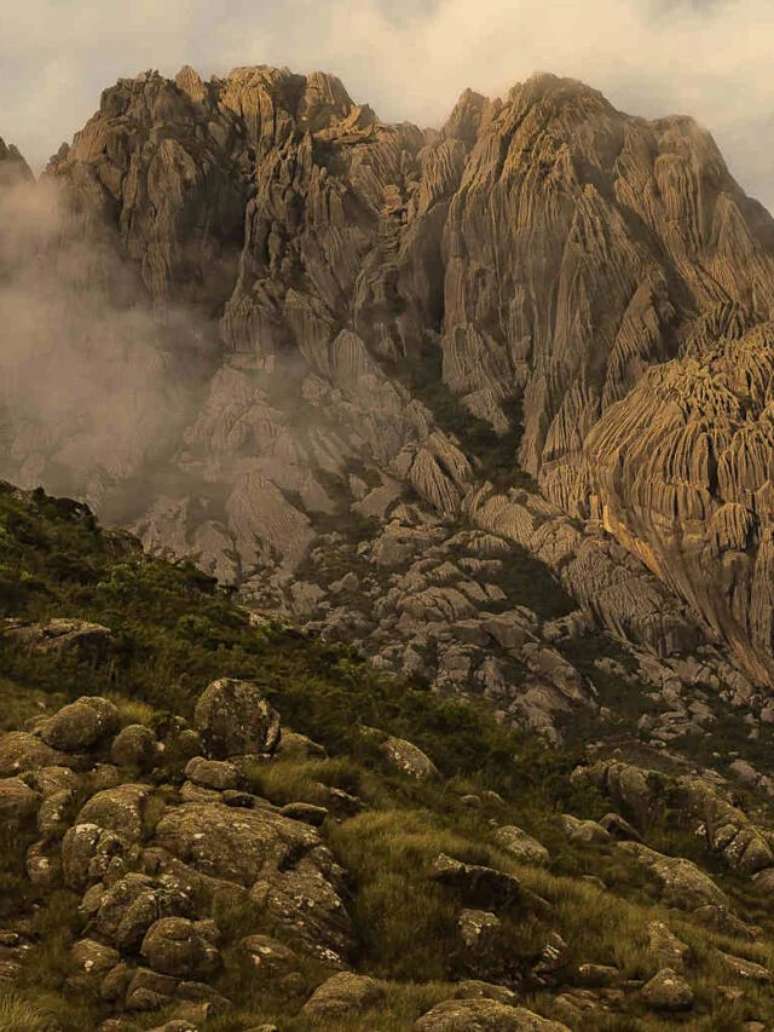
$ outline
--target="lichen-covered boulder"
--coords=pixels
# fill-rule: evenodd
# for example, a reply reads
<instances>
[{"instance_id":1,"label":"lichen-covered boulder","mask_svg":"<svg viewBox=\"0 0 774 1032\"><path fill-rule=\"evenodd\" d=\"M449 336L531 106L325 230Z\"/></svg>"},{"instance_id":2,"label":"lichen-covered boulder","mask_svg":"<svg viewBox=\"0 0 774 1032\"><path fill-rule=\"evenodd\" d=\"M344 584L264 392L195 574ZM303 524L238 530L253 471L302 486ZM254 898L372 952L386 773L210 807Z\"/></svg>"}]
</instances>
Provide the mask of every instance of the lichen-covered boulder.
<instances>
[{"instance_id":1,"label":"lichen-covered boulder","mask_svg":"<svg viewBox=\"0 0 774 1032\"><path fill-rule=\"evenodd\" d=\"M678 938L674 934L664 922L655 920L649 923L647 927L649 953L664 967L682 973L691 954L690 947Z\"/></svg>"},{"instance_id":2,"label":"lichen-covered boulder","mask_svg":"<svg viewBox=\"0 0 774 1032\"><path fill-rule=\"evenodd\" d=\"M118 964L120 960L120 954L113 948L89 938L75 942L71 949L71 956L74 963L79 970L88 975L104 975Z\"/></svg>"},{"instance_id":3,"label":"lichen-covered boulder","mask_svg":"<svg viewBox=\"0 0 774 1032\"><path fill-rule=\"evenodd\" d=\"M63 789L52 793L42 800L37 816L37 826L41 835L48 838L63 836L69 828L73 810L76 804L73 790Z\"/></svg>"},{"instance_id":4,"label":"lichen-covered boulder","mask_svg":"<svg viewBox=\"0 0 774 1032\"><path fill-rule=\"evenodd\" d=\"M468 906L495 910L507 907L524 898L525 894L521 884L515 876L485 866L466 864L445 854L439 854L433 863L430 876L435 881L455 890Z\"/></svg>"},{"instance_id":5,"label":"lichen-covered boulder","mask_svg":"<svg viewBox=\"0 0 774 1032\"><path fill-rule=\"evenodd\" d=\"M11 776L22 772L31 771L54 766L83 768L88 761L82 756L76 757L51 747L36 735L25 731L12 731L0 736L0 776Z\"/></svg>"},{"instance_id":6,"label":"lichen-covered boulder","mask_svg":"<svg viewBox=\"0 0 774 1032\"><path fill-rule=\"evenodd\" d=\"M93 823L79 822L68 829L63 839L61 851L64 882L72 890L83 891L91 884L104 878L109 872L120 874L140 856L137 846L121 834Z\"/></svg>"},{"instance_id":7,"label":"lichen-covered boulder","mask_svg":"<svg viewBox=\"0 0 774 1032\"><path fill-rule=\"evenodd\" d=\"M543 865L547 864L550 859L548 851L541 843L517 826L507 825L497 829L494 834L494 839L498 846L519 862L528 864Z\"/></svg>"},{"instance_id":8,"label":"lichen-covered boulder","mask_svg":"<svg viewBox=\"0 0 774 1032\"><path fill-rule=\"evenodd\" d=\"M55 618L46 623L27 623L19 620L5 621L3 633L20 643L32 651L44 654L75 653L81 656L103 659L108 655L112 645L112 631L105 626L77 619Z\"/></svg>"},{"instance_id":9,"label":"lichen-covered boulder","mask_svg":"<svg viewBox=\"0 0 774 1032\"><path fill-rule=\"evenodd\" d=\"M353 946L353 931L350 918L342 899L344 893L343 873L326 847L320 846L287 869L281 865L274 871L267 870L251 889L250 896L268 915L273 926L281 930L292 944L300 950L315 957L330 967L345 967Z\"/></svg>"},{"instance_id":10,"label":"lichen-covered boulder","mask_svg":"<svg viewBox=\"0 0 774 1032\"><path fill-rule=\"evenodd\" d=\"M0 779L0 821L4 822L15 821L22 821L35 815L41 802L41 797L22 780L16 777Z\"/></svg>"},{"instance_id":11,"label":"lichen-covered boulder","mask_svg":"<svg viewBox=\"0 0 774 1032\"><path fill-rule=\"evenodd\" d=\"M692 910L705 904L728 905L728 899L714 881L693 862L685 858L667 856L638 843L630 842L623 842L617 847L629 853L645 868L649 871L659 885L663 902L685 910Z\"/></svg>"},{"instance_id":12,"label":"lichen-covered boulder","mask_svg":"<svg viewBox=\"0 0 774 1032\"><path fill-rule=\"evenodd\" d=\"M256 934L245 937L240 943L240 947L249 958L257 973L273 978L286 976L299 970L299 959L297 954L283 943L269 936L261 934Z\"/></svg>"},{"instance_id":13,"label":"lichen-covered boulder","mask_svg":"<svg viewBox=\"0 0 774 1032\"><path fill-rule=\"evenodd\" d=\"M147 932L155 923L164 918L193 916L193 902L186 886L173 877L163 875L157 878L138 873L129 873L108 887L95 886L84 899L81 910L89 918L93 930L122 950L137 950L143 942Z\"/></svg>"},{"instance_id":14,"label":"lichen-covered boulder","mask_svg":"<svg viewBox=\"0 0 774 1032\"><path fill-rule=\"evenodd\" d=\"M213 944L190 919L179 917L165 917L157 920L151 925L144 937L140 952L152 970L164 974L187 979L205 979L213 975L220 965L220 953Z\"/></svg>"},{"instance_id":15,"label":"lichen-covered boulder","mask_svg":"<svg viewBox=\"0 0 774 1032\"><path fill-rule=\"evenodd\" d=\"M207 752L212 758L219 759L252 754L272 754L280 740L280 717L257 686L250 682L227 678L213 681L199 698L195 710L195 723Z\"/></svg>"},{"instance_id":16,"label":"lichen-covered boulder","mask_svg":"<svg viewBox=\"0 0 774 1032\"><path fill-rule=\"evenodd\" d=\"M200 756L191 759L185 767L185 776L197 786L218 791L238 788L240 781L240 775L235 765L227 761L209 760Z\"/></svg>"},{"instance_id":17,"label":"lichen-covered boulder","mask_svg":"<svg viewBox=\"0 0 774 1032\"><path fill-rule=\"evenodd\" d=\"M425 752L410 741L389 735L380 745L380 751L392 767L411 778L421 781L438 777L439 773L435 765Z\"/></svg>"},{"instance_id":18,"label":"lichen-covered boulder","mask_svg":"<svg viewBox=\"0 0 774 1032\"><path fill-rule=\"evenodd\" d=\"M269 809L236 811L220 803L189 803L169 810L156 827L156 842L174 856L205 874L249 887L269 867L279 867L301 857L322 844L318 833L307 825L288 819Z\"/></svg>"},{"instance_id":19,"label":"lichen-covered boulder","mask_svg":"<svg viewBox=\"0 0 774 1032\"><path fill-rule=\"evenodd\" d=\"M129 842L140 842L145 834L144 814L147 802L152 793L151 785L127 783L95 793L78 814L77 822L94 824L103 829L113 831Z\"/></svg>"},{"instance_id":20,"label":"lichen-covered boulder","mask_svg":"<svg viewBox=\"0 0 774 1032\"><path fill-rule=\"evenodd\" d=\"M682 976L672 969L665 968L660 971L643 986L641 993L643 1000L649 1008L660 1011L672 1012L692 1009L694 1001L694 995L690 986Z\"/></svg>"},{"instance_id":21,"label":"lichen-covered boulder","mask_svg":"<svg viewBox=\"0 0 774 1032\"><path fill-rule=\"evenodd\" d=\"M571 1032L564 1024L544 1018L522 1007L514 1007L489 999L451 999L438 1004L414 1023L414 1032Z\"/></svg>"},{"instance_id":22,"label":"lichen-covered boulder","mask_svg":"<svg viewBox=\"0 0 774 1032\"><path fill-rule=\"evenodd\" d=\"M139 724L125 726L116 736L111 746L110 756L112 763L119 767L136 769L142 771L146 771L152 769L158 757L158 744L155 734L146 726Z\"/></svg>"},{"instance_id":23,"label":"lichen-covered boulder","mask_svg":"<svg viewBox=\"0 0 774 1032\"><path fill-rule=\"evenodd\" d=\"M385 997L385 988L381 983L372 978L347 972L341 972L328 979L317 988L303 1007L303 1013L311 1017L329 1020L339 1017L348 1017L381 1003Z\"/></svg>"},{"instance_id":24,"label":"lichen-covered boulder","mask_svg":"<svg viewBox=\"0 0 774 1032\"><path fill-rule=\"evenodd\" d=\"M66 752L80 752L90 749L102 739L115 733L119 726L120 718L116 706L108 700L98 696L90 697L84 696L56 712L38 728L37 732L44 742L52 748Z\"/></svg>"}]
</instances>

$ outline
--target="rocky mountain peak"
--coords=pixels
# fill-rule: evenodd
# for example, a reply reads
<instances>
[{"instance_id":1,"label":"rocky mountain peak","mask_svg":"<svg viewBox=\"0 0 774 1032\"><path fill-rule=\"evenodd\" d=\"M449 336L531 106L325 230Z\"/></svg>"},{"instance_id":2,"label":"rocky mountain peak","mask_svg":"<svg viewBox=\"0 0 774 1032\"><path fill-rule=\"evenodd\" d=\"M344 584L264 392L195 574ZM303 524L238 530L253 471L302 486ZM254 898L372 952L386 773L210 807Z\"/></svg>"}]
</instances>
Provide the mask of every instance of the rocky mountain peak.
<instances>
[{"instance_id":1,"label":"rocky mountain peak","mask_svg":"<svg viewBox=\"0 0 774 1032\"><path fill-rule=\"evenodd\" d=\"M12 144L7 144L0 137L0 188L22 181L31 181L33 177L32 172L18 149Z\"/></svg>"},{"instance_id":2,"label":"rocky mountain peak","mask_svg":"<svg viewBox=\"0 0 774 1032\"><path fill-rule=\"evenodd\" d=\"M174 389L190 396L183 427L165 438L164 451L135 443L122 473L112 455L43 445L34 418L19 422L6 465L24 484L50 469L117 519L135 524L150 545L193 552L258 605L271 602L333 635L350 633L385 664L418 664L435 684L471 684L508 699L515 668L486 658L491 610L520 604L487 563L511 564L510 551L524 548L549 568L584 616L624 640L668 658L701 647L724 647L757 686L769 688L774 667L770 622L771 322L774 303L774 221L737 186L710 135L689 118L646 120L619 112L597 91L573 80L539 74L493 102L467 90L438 134L380 122L369 107L356 105L336 76L255 65L206 82L187 66L171 81L152 71L106 89L99 110L51 168L87 239L97 223L133 282L134 302L156 313L192 312L197 332L163 330L163 367L176 369ZM453 672L421 628L427 620L459 648ZM324 575L326 552L336 552L338 577ZM131 487L149 476L151 498ZM530 656L531 678L547 660ZM568 673L559 695L576 692Z\"/></svg>"}]
</instances>

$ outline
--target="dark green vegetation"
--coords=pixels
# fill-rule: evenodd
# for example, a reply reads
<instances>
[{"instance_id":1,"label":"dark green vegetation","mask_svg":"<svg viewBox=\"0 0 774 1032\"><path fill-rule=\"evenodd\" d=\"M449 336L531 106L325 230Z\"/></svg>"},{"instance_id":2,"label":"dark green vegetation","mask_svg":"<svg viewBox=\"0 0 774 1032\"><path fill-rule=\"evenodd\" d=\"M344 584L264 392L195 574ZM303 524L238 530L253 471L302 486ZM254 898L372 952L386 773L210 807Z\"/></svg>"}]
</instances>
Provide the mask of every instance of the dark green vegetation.
<instances>
[{"instance_id":1,"label":"dark green vegetation","mask_svg":"<svg viewBox=\"0 0 774 1032\"><path fill-rule=\"evenodd\" d=\"M248 967L236 949L229 947L216 985L239 1009L207 1023L207 1030L238 1032L271 1020L284 1032L300 1032L306 1028L408 1030L419 1015L454 992L449 983L472 974L456 928L462 902L455 891L428 880L437 853L511 872L552 907L547 917L523 901L501 914L498 955L508 958L507 980L518 985L526 1007L568 1022L556 995L578 983L578 964L615 965L626 979L645 980L659 967L647 944L647 922L663 919L692 951L686 974L696 994L696 1006L686 1017L655 1018L633 989L607 1011L595 1009L571 1027L625 1032L680 1026L701 1031L741 1029L746 1019L774 1020L774 1006L768 986L745 986L744 997L732 1003L716 987L741 983L723 969L716 948L772 965L770 907L749 881L712 870L743 916L763 926L759 942L752 943L711 932L662 904L652 883L628 855L613 845L581 845L567 839L557 820L562 811L596 820L611 808L596 790L569 780L581 753L549 750L534 737L506 729L483 707L437 696L420 686L378 674L347 647L328 647L285 626L251 623L249 614L190 563L150 559L127 535L101 530L87 510L37 493L25 498L4 485L0 489L0 615L41 621L62 615L100 623L112 630L116 647L107 663L31 653L0 638L0 698L3 728L20 728L25 720L84 694L107 695L117 703L126 721L162 729L174 713L189 717L198 694L217 676L249 679L260 685L282 716L284 724L326 746L330 759L280 758L251 772L251 790L274 802L323 802L327 785L359 796L363 811L343 820L328 818L321 832L349 877L349 908L357 935L357 969L388 981L387 1001L371 1014L311 1024L297 1009L327 973L318 962L307 962L292 993ZM94 993L67 988L73 973L68 949L83 931L77 896L67 890L37 891L24 876L24 854L36 833L24 826L0 842L0 926L31 912L33 947L16 986L0 990L0 1032L92 1029L111 1011ZM360 723L409 739L428 753L442 774L439 779L420 783L389 769L372 739L355 732ZM547 869L517 863L494 842L493 827L515 823L543 842L552 857ZM648 829L649 845L670 854L708 860L678 811ZM567 941L567 955L559 985L543 990L529 977L552 931ZM260 913L225 910L214 916L231 939L254 930ZM172 755L149 779L175 786L183 777ZM156 1014L131 1018L146 1029L161 1022ZM582 876L603 877L609 892Z\"/></svg>"}]
</instances>

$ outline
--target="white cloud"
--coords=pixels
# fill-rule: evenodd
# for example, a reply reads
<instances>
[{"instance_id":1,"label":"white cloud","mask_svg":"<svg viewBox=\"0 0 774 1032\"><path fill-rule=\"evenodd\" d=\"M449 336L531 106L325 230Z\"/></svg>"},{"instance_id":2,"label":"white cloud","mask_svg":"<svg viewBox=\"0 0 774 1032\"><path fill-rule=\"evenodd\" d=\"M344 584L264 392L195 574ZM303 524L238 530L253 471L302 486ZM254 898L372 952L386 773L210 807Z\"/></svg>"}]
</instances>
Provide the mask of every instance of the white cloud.
<instances>
[{"instance_id":1,"label":"white cloud","mask_svg":"<svg viewBox=\"0 0 774 1032\"><path fill-rule=\"evenodd\" d=\"M539 69L579 78L604 91L617 107L650 117L676 112L693 114L714 132L730 165L744 187L774 208L774 78L770 71L771 42L774 37L774 4L767 0L420 0L223 0L215 5L209 0L138 0L132 6L116 0L28 0L4 10L0 65L5 71L0 91L0 134L16 143L37 166L95 110L100 90L118 78L153 66L170 75L183 63L193 63L204 75L225 73L233 64L280 63L303 72L318 68L338 73L356 99L370 102L382 117L438 125L466 85L494 95Z\"/></svg>"}]
</instances>

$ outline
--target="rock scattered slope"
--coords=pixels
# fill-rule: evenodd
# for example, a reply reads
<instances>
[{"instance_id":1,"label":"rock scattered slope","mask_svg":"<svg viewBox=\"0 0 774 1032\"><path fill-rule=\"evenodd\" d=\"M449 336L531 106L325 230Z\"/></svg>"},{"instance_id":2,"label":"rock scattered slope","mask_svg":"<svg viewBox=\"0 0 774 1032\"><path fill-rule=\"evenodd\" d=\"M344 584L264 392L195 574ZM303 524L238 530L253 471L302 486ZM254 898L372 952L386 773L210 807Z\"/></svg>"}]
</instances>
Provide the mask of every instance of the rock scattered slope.
<instances>
[{"instance_id":1,"label":"rock scattered slope","mask_svg":"<svg viewBox=\"0 0 774 1032\"><path fill-rule=\"evenodd\" d=\"M466 91L439 133L383 123L332 77L256 66L205 82L189 67L171 81L149 72L105 90L98 112L49 165L48 179L64 187L71 233L114 249L124 264L108 268L101 287L111 304L146 303L159 321L182 309L196 312L197 332L161 333L160 349L193 402L160 444L137 443L120 466L109 449L67 452L25 423L11 449L8 471L86 494L110 518L134 524L149 545L194 553L221 578L241 585L248 597L280 599L298 617L320 605L337 610L329 584L288 585L288 573L301 567L336 523L352 546L378 554L398 522L403 540L386 544L396 556L412 540L452 541L466 523L542 558L583 610L615 634L664 656L690 652L707 639L729 647L754 683L769 685L772 671L771 572L768 558L772 452L769 320L774 292L774 222L734 182L710 136L687 117L647 121L619 113L597 92L576 82L538 75L494 102ZM469 618L485 620L492 598L450 602L443 591L466 592L459 571L440 592L419 579L391 594L390 620L425 609L447 627ZM207 339L206 359L192 339Z\"/></svg>"},{"instance_id":2,"label":"rock scattered slope","mask_svg":"<svg viewBox=\"0 0 774 1032\"><path fill-rule=\"evenodd\" d=\"M722 1027L759 1032L772 1022L772 807L750 764L717 764L724 772L631 742L627 753L600 742L560 751L497 720L491 711L378 672L352 650L258 618L194 565L147 555L126 532L104 530L83 505L0 484L0 542L0 1019L15 1031L202 1032L225 1026L237 1032L326 1032L385 1027L400 1032L469 1032L470 1028L591 1032L603 1026L645 1032L683 1021L703 1032ZM492 619L514 648L528 620Z\"/></svg>"}]
</instances>

